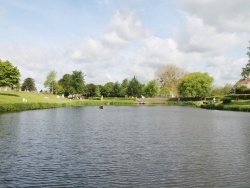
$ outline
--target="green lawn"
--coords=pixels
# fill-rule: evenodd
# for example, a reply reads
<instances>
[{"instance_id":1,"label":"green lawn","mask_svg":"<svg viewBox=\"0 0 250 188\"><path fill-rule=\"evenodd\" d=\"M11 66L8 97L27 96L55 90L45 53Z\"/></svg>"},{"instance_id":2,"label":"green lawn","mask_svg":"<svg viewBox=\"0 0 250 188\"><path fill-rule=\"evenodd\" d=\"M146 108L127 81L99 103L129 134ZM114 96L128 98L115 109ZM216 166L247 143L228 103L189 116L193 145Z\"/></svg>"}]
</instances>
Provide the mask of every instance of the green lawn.
<instances>
[{"instance_id":1,"label":"green lawn","mask_svg":"<svg viewBox=\"0 0 250 188\"><path fill-rule=\"evenodd\" d=\"M96 100L92 99L92 100L87 99L81 100L70 100L67 98L57 98L57 95L53 95L44 93L28 92L18 92L10 91L12 92L7 91L9 92L0 92L0 105L3 104L9 104L24 103L23 98L27 99L27 103L72 103L72 105L76 103L78 105L86 105L115 104L134 104L135 100L130 98L104 98L104 101Z\"/></svg>"},{"instance_id":2,"label":"green lawn","mask_svg":"<svg viewBox=\"0 0 250 188\"><path fill-rule=\"evenodd\" d=\"M0 92L0 104L21 103L23 102L23 98L27 99L27 102L30 103L61 103L70 102L69 99L65 98L57 98L57 96L55 95L41 93L29 92L11 92L7 91L9 92Z\"/></svg>"},{"instance_id":3,"label":"green lawn","mask_svg":"<svg viewBox=\"0 0 250 188\"><path fill-rule=\"evenodd\" d=\"M135 100L134 99L124 98L104 98L104 101L97 100L93 99L91 100L87 99L81 100L71 100L67 98L57 98L57 95L53 95L44 93L26 92L0 92L0 113L5 112L23 111L26 110L42 109L51 108L63 107L82 106L91 106L96 105L94 106L105 105L134 105ZM27 99L27 102L23 102L23 98Z\"/></svg>"}]
</instances>

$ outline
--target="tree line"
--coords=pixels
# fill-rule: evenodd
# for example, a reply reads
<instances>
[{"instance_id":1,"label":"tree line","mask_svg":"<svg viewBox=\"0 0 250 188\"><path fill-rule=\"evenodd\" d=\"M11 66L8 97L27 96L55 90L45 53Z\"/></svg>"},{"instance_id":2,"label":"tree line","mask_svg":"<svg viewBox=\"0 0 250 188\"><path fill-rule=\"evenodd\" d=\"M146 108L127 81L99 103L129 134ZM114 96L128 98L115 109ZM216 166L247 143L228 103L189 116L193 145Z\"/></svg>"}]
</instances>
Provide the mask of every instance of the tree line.
<instances>
[{"instance_id":1,"label":"tree line","mask_svg":"<svg viewBox=\"0 0 250 188\"><path fill-rule=\"evenodd\" d=\"M185 97L190 96L190 97L205 96L211 94L213 78L208 75L208 73L188 73L183 69L174 65L166 65L166 66L156 71L155 79L150 81L146 84L142 84L135 76L130 79L125 79L121 82L108 82L103 85L98 85L91 83L85 83L84 72L76 70L69 74L65 74L58 80L56 80L57 74L55 70L49 72L44 83L44 87L53 94L63 94L67 96L71 94L80 94L89 97L98 97L102 96L107 97L143 97L141 96L150 97L174 97L181 96ZM4 72L1 79L0 86L8 86L12 88L17 87L21 88L22 91L36 91L35 80L32 78L26 78L22 84L19 83L21 75L17 67L15 67L8 61L0 61L1 72ZM222 89L216 88L217 91Z\"/></svg>"},{"instance_id":2,"label":"tree line","mask_svg":"<svg viewBox=\"0 0 250 188\"><path fill-rule=\"evenodd\" d=\"M131 80L125 79L120 83L118 82L108 82L103 85L97 85L92 83L86 84L84 77L84 72L76 70L71 73L73 74L65 74L56 82L56 73L53 69L47 76L47 78L44 83L45 88L48 88L51 93L56 94L63 94L66 96L73 94L79 94L83 95L87 97L102 97L100 96L109 97L124 97L128 96L132 97L140 97L143 95L147 97L153 97L157 96L158 91L158 87L156 81L150 81L146 85L139 82L135 75Z\"/></svg>"},{"instance_id":3,"label":"tree line","mask_svg":"<svg viewBox=\"0 0 250 188\"><path fill-rule=\"evenodd\" d=\"M63 94L67 96L71 94L80 94L89 97L98 97L102 96L107 97L139 97L143 96L148 97L202 97L228 94L233 90L239 93L243 93L248 90L245 85L241 85L237 81L235 85L226 84L226 85L222 87L213 86L214 79L207 73L196 72L190 73L186 71L182 68L172 64L167 65L159 68L155 73L155 79L150 81L146 84L140 83L136 76L130 79L124 79L121 83L117 81L115 82L108 82L103 85L98 85L91 83L85 83L85 76L83 72L75 69L71 74L65 74L58 80L56 80L57 74L55 70L50 71L47 76L44 85L52 94ZM21 88L22 91L36 91L35 80L32 78L26 78L22 84L20 84L20 79L21 75L19 69L15 67L8 61L2 61L0 58L0 87ZM242 81L250 76L250 47L248 47L248 51L247 53L249 60L245 67L242 68Z\"/></svg>"}]
</instances>

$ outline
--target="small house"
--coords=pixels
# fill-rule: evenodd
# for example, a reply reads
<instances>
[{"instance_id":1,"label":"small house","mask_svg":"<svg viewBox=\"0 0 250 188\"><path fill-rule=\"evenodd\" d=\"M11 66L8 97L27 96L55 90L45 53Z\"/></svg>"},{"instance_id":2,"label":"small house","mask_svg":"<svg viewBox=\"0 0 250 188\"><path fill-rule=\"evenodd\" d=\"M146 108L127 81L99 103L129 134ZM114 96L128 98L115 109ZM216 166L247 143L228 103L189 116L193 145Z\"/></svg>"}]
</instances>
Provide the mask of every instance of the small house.
<instances>
[{"instance_id":1,"label":"small house","mask_svg":"<svg viewBox=\"0 0 250 188\"><path fill-rule=\"evenodd\" d=\"M250 77L246 77L248 78L244 78L240 80L239 80L238 84L241 85L246 86L249 90L250 88Z\"/></svg>"}]
</instances>

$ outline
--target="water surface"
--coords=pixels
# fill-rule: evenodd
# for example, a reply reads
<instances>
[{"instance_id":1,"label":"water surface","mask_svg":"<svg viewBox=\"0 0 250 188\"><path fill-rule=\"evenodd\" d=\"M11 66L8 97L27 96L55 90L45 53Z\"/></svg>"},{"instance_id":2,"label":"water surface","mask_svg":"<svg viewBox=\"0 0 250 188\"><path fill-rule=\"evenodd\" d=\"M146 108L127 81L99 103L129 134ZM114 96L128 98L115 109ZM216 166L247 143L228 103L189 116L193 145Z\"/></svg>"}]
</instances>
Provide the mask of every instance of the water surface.
<instances>
[{"instance_id":1,"label":"water surface","mask_svg":"<svg viewBox=\"0 0 250 188\"><path fill-rule=\"evenodd\" d=\"M18 113L0 114L0 187L128 187L248 187L250 183L250 118L249 113L236 112L214 111L185 107L153 106L132 106L127 107L105 106L102 111L96 107L86 107L64 108L20 112Z\"/></svg>"}]
</instances>

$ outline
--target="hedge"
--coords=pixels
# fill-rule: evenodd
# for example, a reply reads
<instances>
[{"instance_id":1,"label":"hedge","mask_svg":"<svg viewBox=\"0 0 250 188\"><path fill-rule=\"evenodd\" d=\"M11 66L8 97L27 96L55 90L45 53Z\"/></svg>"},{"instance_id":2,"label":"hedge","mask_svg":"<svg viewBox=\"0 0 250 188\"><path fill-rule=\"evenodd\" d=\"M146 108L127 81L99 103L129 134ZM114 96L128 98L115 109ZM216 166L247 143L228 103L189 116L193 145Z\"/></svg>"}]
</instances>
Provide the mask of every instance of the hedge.
<instances>
[{"instance_id":1,"label":"hedge","mask_svg":"<svg viewBox=\"0 0 250 188\"><path fill-rule=\"evenodd\" d=\"M250 100L250 94L233 94L225 96L226 97L230 97L234 100Z\"/></svg>"}]
</instances>

